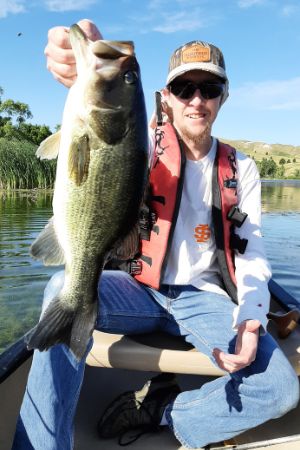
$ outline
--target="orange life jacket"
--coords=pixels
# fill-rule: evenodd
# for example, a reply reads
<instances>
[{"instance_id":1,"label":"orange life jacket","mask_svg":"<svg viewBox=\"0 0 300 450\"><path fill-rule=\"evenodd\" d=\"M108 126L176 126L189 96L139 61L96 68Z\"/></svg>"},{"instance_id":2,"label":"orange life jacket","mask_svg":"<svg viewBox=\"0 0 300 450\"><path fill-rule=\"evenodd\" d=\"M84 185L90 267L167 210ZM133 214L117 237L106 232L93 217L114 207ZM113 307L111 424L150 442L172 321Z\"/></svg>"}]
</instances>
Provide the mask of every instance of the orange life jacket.
<instances>
[{"instance_id":1,"label":"orange life jacket","mask_svg":"<svg viewBox=\"0 0 300 450\"><path fill-rule=\"evenodd\" d=\"M130 272L138 281L157 289L159 288L165 268L180 205L184 177L185 159L184 152L177 137L176 131L169 122L156 129L156 145L153 165L150 175L150 193L149 204L153 220L148 234L141 239L140 256L135 261L135 270ZM232 300L236 302L236 287L234 259L234 249L238 249L242 254L245 250L247 240L239 238L234 232L234 226L241 226L247 215L241 212L237 205L236 153L234 148L218 141L217 152L214 164L212 187L213 191L212 202L212 216L217 252L217 258L225 287Z\"/></svg>"}]
</instances>

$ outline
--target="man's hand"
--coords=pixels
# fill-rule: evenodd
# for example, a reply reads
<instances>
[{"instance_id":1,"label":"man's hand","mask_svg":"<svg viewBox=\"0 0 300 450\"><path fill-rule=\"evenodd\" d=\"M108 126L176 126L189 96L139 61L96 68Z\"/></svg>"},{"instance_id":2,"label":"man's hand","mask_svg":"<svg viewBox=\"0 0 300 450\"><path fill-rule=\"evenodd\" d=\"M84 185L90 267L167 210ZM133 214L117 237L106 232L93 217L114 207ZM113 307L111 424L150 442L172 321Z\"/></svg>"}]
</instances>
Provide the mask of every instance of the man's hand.
<instances>
[{"instance_id":1,"label":"man's hand","mask_svg":"<svg viewBox=\"0 0 300 450\"><path fill-rule=\"evenodd\" d=\"M235 354L229 354L224 352L217 348L213 349L213 355L220 368L230 373L232 373L242 369L250 365L255 360L256 356L259 334L260 321L256 320L250 320L242 322L239 326L238 330L235 350Z\"/></svg>"},{"instance_id":2,"label":"man's hand","mask_svg":"<svg viewBox=\"0 0 300 450\"><path fill-rule=\"evenodd\" d=\"M48 36L48 42L44 52L47 58L47 69L52 73L53 77L67 87L71 87L75 81L77 76L76 64L74 54L71 47L69 36L69 28L61 26L49 29ZM78 24L86 34L89 39L94 41L103 38L100 32L94 23L86 19L85 19L78 22Z\"/></svg>"}]
</instances>

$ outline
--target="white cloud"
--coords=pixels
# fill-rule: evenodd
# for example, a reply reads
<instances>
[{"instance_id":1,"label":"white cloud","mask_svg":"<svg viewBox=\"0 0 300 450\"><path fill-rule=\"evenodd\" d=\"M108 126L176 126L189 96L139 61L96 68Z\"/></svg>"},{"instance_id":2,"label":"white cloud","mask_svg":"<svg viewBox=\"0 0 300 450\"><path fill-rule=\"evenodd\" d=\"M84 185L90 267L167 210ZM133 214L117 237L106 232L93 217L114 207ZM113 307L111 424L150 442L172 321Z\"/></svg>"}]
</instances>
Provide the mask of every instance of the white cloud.
<instances>
[{"instance_id":1,"label":"white cloud","mask_svg":"<svg viewBox=\"0 0 300 450\"><path fill-rule=\"evenodd\" d=\"M167 5L168 1L169 0L150 0L148 3L147 8L151 10L157 9L161 9L163 7Z\"/></svg>"},{"instance_id":2,"label":"white cloud","mask_svg":"<svg viewBox=\"0 0 300 450\"><path fill-rule=\"evenodd\" d=\"M293 111L300 110L300 77L287 80L273 80L254 83L246 83L239 88L230 90L230 105L236 107L245 107L252 110L261 111L265 110L274 111L278 110Z\"/></svg>"},{"instance_id":3,"label":"white cloud","mask_svg":"<svg viewBox=\"0 0 300 450\"><path fill-rule=\"evenodd\" d=\"M173 0L172 7L170 11L170 0L150 0L147 4L147 11L142 13L138 11L130 14L129 18L138 25L140 33L154 32L153 31L165 34L169 34L184 31L195 31L214 24L220 20L220 14L215 11L207 10L204 6L208 4L211 0Z\"/></svg>"},{"instance_id":4,"label":"white cloud","mask_svg":"<svg viewBox=\"0 0 300 450\"><path fill-rule=\"evenodd\" d=\"M296 13L298 13L300 9L299 6L300 5L291 4L287 4L282 8L281 12L283 16L289 18L289 17L293 17Z\"/></svg>"},{"instance_id":5,"label":"white cloud","mask_svg":"<svg viewBox=\"0 0 300 450\"><path fill-rule=\"evenodd\" d=\"M190 12L182 11L176 13L170 14L164 14L160 19L160 24L153 27L153 30L166 34L184 30L187 31L193 31L207 26L208 20L204 20L203 16L197 8L192 14Z\"/></svg>"},{"instance_id":6,"label":"white cloud","mask_svg":"<svg viewBox=\"0 0 300 450\"><path fill-rule=\"evenodd\" d=\"M97 0L46 0L45 3L46 6L49 11L57 12L72 11L78 11L86 9L97 2Z\"/></svg>"},{"instance_id":7,"label":"white cloud","mask_svg":"<svg viewBox=\"0 0 300 450\"><path fill-rule=\"evenodd\" d=\"M240 8L248 8L253 6L256 5L264 4L265 2L265 0L239 0L237 3Z\"/></svg>"},{"instance_id":8,"label":"white cloud","mask_svg":"<svg viewBox=\"0 0 300 450\"><path fill-rule=\"evenodd\" d=\"M24 13L25 11L24 0L0 0L0 18L5 18L9 14L13 14Z\"/></svg>"}]
</instances>

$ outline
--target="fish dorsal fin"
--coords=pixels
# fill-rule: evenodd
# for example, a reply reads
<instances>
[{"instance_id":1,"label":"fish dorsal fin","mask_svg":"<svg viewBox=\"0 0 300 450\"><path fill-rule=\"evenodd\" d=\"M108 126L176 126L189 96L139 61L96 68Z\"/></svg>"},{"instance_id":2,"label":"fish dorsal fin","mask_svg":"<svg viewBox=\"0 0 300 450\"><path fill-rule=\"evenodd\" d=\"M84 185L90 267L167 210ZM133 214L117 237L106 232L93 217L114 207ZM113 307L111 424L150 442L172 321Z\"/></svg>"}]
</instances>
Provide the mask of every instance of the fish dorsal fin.
<instances>
[{"instance_id":1,"label":"fish dorsal fin","mask_svg":"<svg viewBox=\"0 0 300 450\"><path fill-rule=\"evenodd\" d=\"M76 185L80 185L86 180L88 173L90 158L90 149L89 138L87 134L82 134L84 135L74 137L71 143L71 147L69 153L69 178L73 180Z\"/></svg>"},{"instance_id":2,"label":"fish dorsal fin","mask_svg":"<svg viewBox=\"0 0 300 450\"><path fill-rule=\"evenodd\" d=\"M30 248L30 253L33 258L37 259L42 261L44 265L61 265L65 263L65 259L64 252L58 241L56 233L54 227L53 216L45 227L37 237L33 243Z\"/></svg>"},{"instance_id":3,"label":"fish dorsal fin","mask_svg":"<svg viewBox=\"0 0 300 450\"><path fill-rule=\"evenodd\" d=\"M37 150L36 155L38 157L41 159L45 159L49 160L57 158L59 151L60 142L61 136L61 132L59 131L55 133L46 138L40 145Z\"/></svg>"}]
</instances>

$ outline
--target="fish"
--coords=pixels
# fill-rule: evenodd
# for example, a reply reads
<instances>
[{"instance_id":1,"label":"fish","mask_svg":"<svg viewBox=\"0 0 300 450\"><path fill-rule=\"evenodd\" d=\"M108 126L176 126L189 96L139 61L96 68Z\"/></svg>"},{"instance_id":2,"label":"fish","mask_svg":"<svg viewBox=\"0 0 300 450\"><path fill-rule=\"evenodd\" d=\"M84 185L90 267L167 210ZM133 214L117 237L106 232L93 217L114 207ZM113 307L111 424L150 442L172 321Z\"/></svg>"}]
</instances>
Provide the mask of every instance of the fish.
<instances>
[{"instance_id":1,"label":"fish","mask_svg":"<svg viewBox=\"0 0 300 450\"><path fill-rule=\"evenodd\" d=\"M133 256L137 250L139 233L138 219L148 179L148 131L146 110L139 66L132 41L90 41L80 27L76 24L70 27L70 42L75 55L77 70L77 79L68 92L63 114L61 129L42 142L36 153L40 159L57 159L57 165L53 199L53 215L31 246L30 251L32 257L41 261L46 265L65 265L65 277L62 289L52 300L28 338L27 345L29 349L47 350L54 345L62 343L67 345L79 361L84 355L94 329L98 311L97 286L103 270L108 261L116 256L125 259Z\"/></svg>"}]
</instances>

